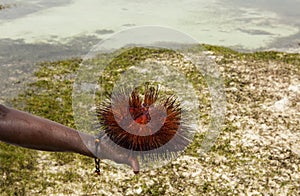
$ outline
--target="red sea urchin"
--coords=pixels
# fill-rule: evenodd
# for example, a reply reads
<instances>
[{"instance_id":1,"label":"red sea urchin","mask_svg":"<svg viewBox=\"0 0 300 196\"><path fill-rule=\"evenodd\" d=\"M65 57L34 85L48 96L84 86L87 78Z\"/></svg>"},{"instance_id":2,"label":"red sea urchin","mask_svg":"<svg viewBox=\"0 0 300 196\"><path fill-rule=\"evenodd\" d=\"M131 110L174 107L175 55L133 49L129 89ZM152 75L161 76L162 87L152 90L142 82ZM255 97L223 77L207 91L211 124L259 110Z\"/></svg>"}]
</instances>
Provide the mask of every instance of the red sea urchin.
<instances>
[{"instance_id":1,"label":"red sea urchin","mask_svg":"<svg viewBox=\"0 0 300 196\"><path fill-rule=\"evenodd\" d=\"M144 91L144 95L142 99L138 90L136 89L132 92L130 96L124 91L120 91L111 95L111 99L99 106L97 112L100 123L104 131L101 132L102 137L105 135L109 137L111 141L124 149L129 150L133 154L140 155L143 159L148 152L153 154L153 150L159 153L166 155L165 157L182 150L188 145L189 141L185 127L182 122L181 115L183 111L174 96L170 96L164 99L158 100L158 88L150 87L146 84Z\"/></svg>"}]
</instances>

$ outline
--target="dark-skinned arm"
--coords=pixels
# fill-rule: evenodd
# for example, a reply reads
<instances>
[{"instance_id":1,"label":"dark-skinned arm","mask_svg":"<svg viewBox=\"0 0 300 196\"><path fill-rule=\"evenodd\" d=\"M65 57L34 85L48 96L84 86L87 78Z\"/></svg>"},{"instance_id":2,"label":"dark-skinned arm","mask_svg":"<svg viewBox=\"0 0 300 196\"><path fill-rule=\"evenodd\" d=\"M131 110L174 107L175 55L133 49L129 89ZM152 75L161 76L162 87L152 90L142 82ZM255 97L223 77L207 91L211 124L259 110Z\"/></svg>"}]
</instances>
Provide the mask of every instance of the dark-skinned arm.
<instances>
[{"instance_id":1,"label":"dark-skinned arm","mask_svg":"<svg viewBox=\"0 0 300 196\"><path fill-rule=\"evenodd\" d=\"M14 109L6 107L0 104L0 141L28 148L39 150L61 152L72 152L77 153L94 158L107 159L113 160L113 161L131 166L134 172L138 174L139 166L137 159L132 157L129 155L120 153L106 142L99 141L97 152L95 143L96 137L70 128L58 123Z\"/></svg>"}]
</instances>

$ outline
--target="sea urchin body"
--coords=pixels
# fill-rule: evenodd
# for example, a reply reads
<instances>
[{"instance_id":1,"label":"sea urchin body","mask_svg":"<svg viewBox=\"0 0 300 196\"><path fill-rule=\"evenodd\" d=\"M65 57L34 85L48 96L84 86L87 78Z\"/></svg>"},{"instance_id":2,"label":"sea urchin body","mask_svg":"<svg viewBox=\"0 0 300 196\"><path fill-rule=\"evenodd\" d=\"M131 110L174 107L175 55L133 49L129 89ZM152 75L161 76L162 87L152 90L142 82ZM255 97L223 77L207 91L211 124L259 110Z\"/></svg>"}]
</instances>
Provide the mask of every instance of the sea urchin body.
<instances>
[{"instance_id":1,"label":"sea urchin body","mask_svg":"<svg viewBox=\"0 0 300 196\"><path fill-rule=\"evenodd\" d=\"M181 123L181 116L182 110L173 95L161 100L158 99L158 88L145 86L143 99L137 90L132 91L130 96L125 93L120 91L112 95L110 100L100 105L97 112L100 123L104 131L104 134L109 137L111 141L125 149L132 151L146 153L153 150L161 149L159 151L165 154L172 152L177 152L183 150L188 145L189 141L185 135L186 130Z\"/></svg>"}]
</instances>

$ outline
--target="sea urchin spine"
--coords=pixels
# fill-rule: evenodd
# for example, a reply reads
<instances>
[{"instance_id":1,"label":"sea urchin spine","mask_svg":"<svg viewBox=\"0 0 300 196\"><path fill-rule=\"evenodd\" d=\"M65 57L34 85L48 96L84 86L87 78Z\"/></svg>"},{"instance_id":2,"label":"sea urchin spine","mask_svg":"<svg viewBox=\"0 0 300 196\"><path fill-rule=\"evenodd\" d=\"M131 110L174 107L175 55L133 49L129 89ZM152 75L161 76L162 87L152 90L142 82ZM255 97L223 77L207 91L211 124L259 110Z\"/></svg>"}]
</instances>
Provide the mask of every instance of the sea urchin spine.
<instances>
[{"instance_id":1,"label":"sea urchin spine","mask_svg":"<svg viewBox=\"0 0 300 196\"><path fill-rule=\"evenodd\" d=\"M144 97L142 98L137 90L132 91L130 97L123 92L119 92L112 95L110 100L100 105L97 112L100 123L106 135L116 144L131 151L145 152L157 149L163 149L163 153L182 151L188 145L188 140L184 133L185 129L182 129L181 124L181 116L182 110L173 95L165 99L158 101L158 88L146 86L144 92Z\"/></svg>"}]
</instances>

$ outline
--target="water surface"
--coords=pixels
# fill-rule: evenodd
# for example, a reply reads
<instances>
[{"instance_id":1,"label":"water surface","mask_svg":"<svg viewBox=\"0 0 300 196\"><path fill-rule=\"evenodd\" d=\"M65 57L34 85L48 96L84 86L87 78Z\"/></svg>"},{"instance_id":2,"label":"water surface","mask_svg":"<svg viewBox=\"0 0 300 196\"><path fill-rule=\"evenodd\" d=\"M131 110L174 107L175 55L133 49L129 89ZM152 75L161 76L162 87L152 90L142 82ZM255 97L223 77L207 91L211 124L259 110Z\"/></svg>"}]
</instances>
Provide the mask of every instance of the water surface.
<instances>
[{"instance_id":1,"label":"water surface","mask_svg":"<svg viewBox=\"0 0 300 196\"><path fill-rule=\"evenodd\" d=\"M267 48L278 39L292 36L299 33L299 13L296 9L300 7L300 2L296 0L281 1L277 0L263 0L265 1L251 0L246 1L238 0L215 0L211 1L197 0L188 0L184 1L174 0L157 1L159 0L147 1L136 0L130 1L114 0L110 1L104 0L62 0L56 1L20 0L14 2L15 7L0 12L0 24L1 28L0 39L22 39L27 43L48 42L46 43L66 42L76 36L95 36L100 39L105 38L114 32L129 28L132 26L147 25L159 25L171 27L189 34L198 40L202 43L214 44L246 49L254 49Z\"/></svg>"},{"instance_id":2,"label":"water surface","mask_svg":"<svg viewBox=\"0 0 300 196\"><path fill-rule=\"evenodd\" d=\"M242 50L257 50L272 49L299 52L300 35L299 31L300 23L299 0L288 0L284 1L276 0L213 0L209 1L201 0L166 0L162 1L156 0L149 1L135 0L128 1L118 0L58 0L54 1L42 0L3 0L0 4L8 4L12 7L0 11L0 74L1 80L0 91L9 94L17 91L18 84L23 84L31 74L37 62L62 59L81 56L87 53L93 45L119 31L141 25L158 25L170 27L189 34L201 43L220 45Z\"/></svg>"}]
</instances>

